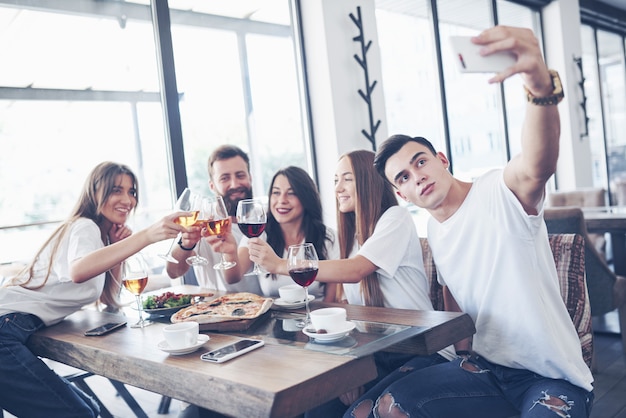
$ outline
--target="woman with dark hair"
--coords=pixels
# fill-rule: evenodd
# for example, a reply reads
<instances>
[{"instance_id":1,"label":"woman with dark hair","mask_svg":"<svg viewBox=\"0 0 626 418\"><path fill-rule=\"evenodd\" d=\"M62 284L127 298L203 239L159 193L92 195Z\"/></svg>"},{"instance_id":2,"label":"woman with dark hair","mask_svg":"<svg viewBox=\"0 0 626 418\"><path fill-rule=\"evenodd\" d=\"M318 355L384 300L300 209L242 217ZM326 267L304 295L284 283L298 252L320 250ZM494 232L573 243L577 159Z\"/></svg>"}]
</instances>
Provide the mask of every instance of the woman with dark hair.
<instances>
[{"instance_id":1,"label":"woman with dark hair","mask_svg":"<svg viewBox=\"0 0 626 418\"><path fill-rule=\"evenodd\" d=\"M0 393L0 408L16 416L74 417L79 418L99 416L99 408L96 402L53 371L27 348L26 344L31 334L43 327L54 325L84 306L99 300L113 310L119 307L118 298L121 287L121 262L151 244L162 240L175 238L184 228L174 222L183 212L173 214L134 234L125 224L138 203L137 178L127 166L110 162L103 162L94 168L86 181L78 201L69 218L58 227L38 251L30 264L18 275L0 287Z\"/></svg>"},{"instance_id":2,"label":"woman with dark hair","mask_svg":"<svg viewBox=\"0 0 626 418\"><path fill-rule=\"evenodd\" d=\"M339 257L334 231L324 225L321 201L317 187L307 172L299 167L290 166L280 170L274 175L270 184L266 227L264 233L255 241L259 243L256 252L264 259L282 260L286 255L289 246L306 242L314 244L320 261ZM239 281L244 273L252 269L254 263L250 260L248 244L250 239L243 237L236 250L232 237L223 237L229 243L222 246L227 260L237 262L236 266L224 272L226 281L231 284ZM279 287L294 283L287 271L282 274L259 274L258 278L264 296L277 297ZM333 300L335 296L335 285L326 286L316 281L309 288L310 295L323 296L328 300ZM221 241L212 238L210 242L215 245Z\"/></svg>"}]
</instances>

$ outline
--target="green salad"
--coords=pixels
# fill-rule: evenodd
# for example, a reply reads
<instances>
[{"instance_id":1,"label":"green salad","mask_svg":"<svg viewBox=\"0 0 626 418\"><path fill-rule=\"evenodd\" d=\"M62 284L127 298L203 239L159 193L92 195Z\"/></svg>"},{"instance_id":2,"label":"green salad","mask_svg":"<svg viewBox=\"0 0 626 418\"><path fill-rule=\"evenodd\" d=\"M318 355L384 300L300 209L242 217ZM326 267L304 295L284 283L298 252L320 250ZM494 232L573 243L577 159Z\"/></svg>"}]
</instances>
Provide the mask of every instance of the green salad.
<instances>
[{"instance_id":1,"label":"green salad","mask_svg":"<svg viewBox=\"0 0 626 418\"><path fill-rule=\"evenodd\" d=\"M150 309L173 308L181 306L185 306L191 304L191 295L178 294L171 292L167 292L163 294L156 296L151 295L146 297L143 301L143 309Z\"/></svg>"}]
</instances>

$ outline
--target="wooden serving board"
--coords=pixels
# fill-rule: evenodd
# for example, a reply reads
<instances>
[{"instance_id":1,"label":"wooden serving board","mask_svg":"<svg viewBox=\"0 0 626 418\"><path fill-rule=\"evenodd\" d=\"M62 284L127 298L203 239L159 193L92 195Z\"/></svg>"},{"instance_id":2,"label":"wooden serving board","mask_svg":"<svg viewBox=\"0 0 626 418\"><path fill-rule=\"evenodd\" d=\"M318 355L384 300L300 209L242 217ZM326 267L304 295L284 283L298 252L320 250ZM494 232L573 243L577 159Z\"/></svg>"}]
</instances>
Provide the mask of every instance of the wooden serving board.
<instances>
[{"instance_id":1,"label":"wooden serving board","mask_svg":"<svg viewBox=\"0 0 626 418\"><path fill-rule=\"evenodd\" d=\"M199 324L199 331L243 331L248 329L254 324L268 317L269 311L256 318L219 322L213 323Z\"/></svg>"}]
</instances>

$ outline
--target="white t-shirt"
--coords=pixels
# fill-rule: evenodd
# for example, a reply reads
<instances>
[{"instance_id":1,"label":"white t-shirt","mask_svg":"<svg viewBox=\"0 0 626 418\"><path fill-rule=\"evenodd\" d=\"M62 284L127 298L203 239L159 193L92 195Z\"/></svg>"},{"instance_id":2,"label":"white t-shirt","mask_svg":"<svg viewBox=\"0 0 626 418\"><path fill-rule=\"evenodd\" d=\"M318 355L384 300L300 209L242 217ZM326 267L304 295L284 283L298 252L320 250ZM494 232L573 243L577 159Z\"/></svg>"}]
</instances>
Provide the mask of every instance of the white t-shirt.
<instances>
[{"instance_id":1,"label":"white t-shirt","mask_svg":"<svg viewBox=\"0 0 626 418\"><path fill-rule=\"evenodd\" d=\"M537 216L528 215L514 195L504 182L502 170L493 170L477 179L472 186L466 199L454 215L441 224L431 217L428 224L428 238L442 285L447 285L461 309L472 317L477 331L473 338L473 350L490 361L507 367L530 370L545 377L568 380L573 384L590 391L593 378L583 359L578 336L560 294L558 279L542 212Z\"/></svg>"},{"instance_id":2,"label":"white t-shirt","mask_svg":"<svg viewBox=\"0 0 626 418\"><path fill-rule=\"evenodd\" d=\"M72 225L63 238L56 254L48 280L42 288L31 290L18 286L0 287L0 315L15 312L31 313L37 316L48 326L59 322L85 305L95 302L102 292L105 280L105 274L103 273L82 283L72 283L70 276L70 266L71 262L103 247L100 228L91 220L86 218L79 218ZM29 287L35 287L43 283L51 255L51 250L55 242L54 239L43 251L35 266L35 277L29 282Z\"/></svg>"},{"instance_id":3,"label":"white t-shirt","mask_svg":"<svg viewBox=\"0 0 626 418\"><path fill-rule=\"evenodd\" d=\"M199 265L193 266L194 272L199 285L205 285L211 288L215 288L218 290L232 292L249 292L261 295L261 290L259 282L255 276L243 276L239 282L232 284L226 283L222 270L214 269L213 266L220 262L220 254L213 251L209 245L201 240L196 248L197 254L208 259L208 265ZM233 223L231 231L239 244L244 236L240 230L236 223Z\"/></svg>"},{"instance_id":4,"label":"white t-shirt","mask_svg":"<svg viewBox=\"0 0 626 418\"><path fill-rule=\"evenodd\" d=\"M392 308L424 310L433 310L429 294L428 280L425 275L420 241L415 228L409 227L414 224L409 211L401 206L392 206L379 219L372 234L365 242L362 247L355 246L350 257L356 254L363 256L378 267L376 271L383 295L384 306ZM365 305L359 283L344 283L343 287L347 299L350 304Z\"/></svg>"},{"instance_id":5,"label":"white t-shirt","mask_svg":"<svg viewBox=\"0 0 626 418\"><path fill-rule=\"evenodd\" d=\"M278 289L283 286L290 285L295 283L290 276L278 275L258 274L258 281L263 295L269 297L278 297ZM338 259L340 254L339 250L339 246L335 231L331 228L327 228L327 234L332 238L332 242L327 239L325 242L328 260ZM324 296L324 284L315 280L308 288L309 295L314 295L316 298ZM248 243L248 238L244 236L241 240L239 246L242 247L247 247ZM259 237L264 240L268 240L265 232ZM282 254L282 258L287 258L287 250L285 249Z\"/></svg>"},{"instance_id":6,"label":"white t-shirt","mask_svg":"<svg viewBox=\"0 0 626 418\"><path fill-rule=\"evenodd\" d=\"M383 213L376 225L373 233L360 248L354 248L350 257L357 254L363 256L378 267L376 271L383 297L384 306L391 308L421 310L430 311L434 310L429 294L430 290L423 263L422 247L412 218L408 210L400 206L393 206ZM343 287L348 303L358 305L366 305L358 283L343 283ZM455 357L453 347L449 346L438 353L449 360Z\"/></svg>"}]
</instances>

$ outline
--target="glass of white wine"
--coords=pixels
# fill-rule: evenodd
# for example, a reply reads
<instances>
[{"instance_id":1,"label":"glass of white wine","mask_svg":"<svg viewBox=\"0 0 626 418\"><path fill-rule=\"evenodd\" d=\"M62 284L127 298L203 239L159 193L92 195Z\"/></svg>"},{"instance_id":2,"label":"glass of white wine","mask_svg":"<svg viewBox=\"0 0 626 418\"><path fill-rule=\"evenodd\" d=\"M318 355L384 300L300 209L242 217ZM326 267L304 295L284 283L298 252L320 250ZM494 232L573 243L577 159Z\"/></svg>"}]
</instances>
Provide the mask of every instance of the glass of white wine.
<instances>
[{"instance_id":1,"label":"glass of white wine","mask_svg":"<svg viewBox=\"0 0 626 418\"><path fill-rule=\"evenodd\" d=\"M208 221L210 218L212 209L210 203L211 202L210 198L197 194L192 194L191 212L199 212L195 217L195 221L191 226L196 226L202 229L208 227ZM201 266L206 265L209 263L208 259L200 255L199 253L203 243L202 238L197 242L196 254L187 258L186 263L192 266Z\"/></svg>"},{"instance_id":2,"label":"glass of white wine","mask_svg":"<svg viewBox=\"0 0 626 418\"><path fill-rule=\"evenodd\" d=\"M207 198L206 203L209 216L206 226L207 232L210 235L222 235L226 229L230 226L230 217L226 209L222 196L217 196L213 198ZM212 267L215 269L224 270L234 267L237 263L233 261L228 261L224 258L224 254L220 250L220 261Z\"/></svg>"},{"instance_id":3,"label":"glass of white wine","mask_svg":"<svg viewBox=\"0 0 626 418\"><path fill-rule=\"evenodd\" d=\"M193 194L189 188L185 188L179 197L174 208L175 211L181 211L190 212L192 208ZM196 222L199 212L200 211L193 211L191 216L181 216L175 221L182 226L187 227L191 226ZM178 260L173 257L172 253L174 246L182 237L182 233L179 233L177 237L173 240L167 253L165 254L159 254L159 256L169 262L178 263Z\"/></svg>"},{"instance_id":4,"label":"glass of white wine","mask_svg":"<svg viewBox=\"0 0 626 418\"><path fill-rule=\"evenodd\" d=\"M144 319L142 305L141 296L148 282L148 274L149 270L146 262L141 253L136 253L122 262L121 275L122 273L122 281L124 288L134 295L136 300L139 317L139 321L131 326L133 328L142 328L153 323Z\"/></svg>"}]
</instances>

